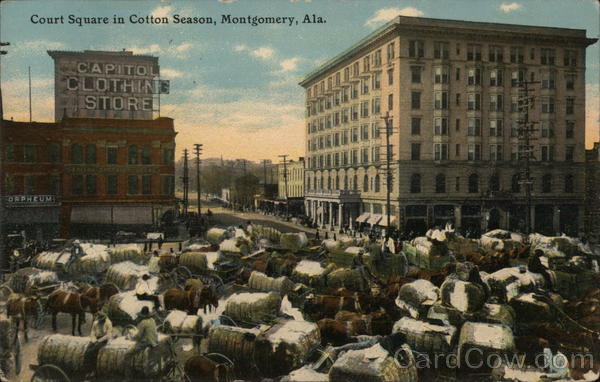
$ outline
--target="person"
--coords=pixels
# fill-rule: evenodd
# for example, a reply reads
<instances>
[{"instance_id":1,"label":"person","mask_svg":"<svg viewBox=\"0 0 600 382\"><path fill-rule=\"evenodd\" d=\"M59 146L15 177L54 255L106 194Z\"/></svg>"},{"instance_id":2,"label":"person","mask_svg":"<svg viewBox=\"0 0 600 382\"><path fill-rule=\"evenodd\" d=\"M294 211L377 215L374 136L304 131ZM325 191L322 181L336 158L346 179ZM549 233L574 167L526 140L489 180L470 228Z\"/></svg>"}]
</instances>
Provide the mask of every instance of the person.
<instances>
[{"instance_id":1,"label":"person","mask_svg":"<svg viewBox=\"0 0 600 382\"><path fill-rule=\"evenodd\" d=\"M137 326L137 333L134 335L133 340L136 341L136 350L142 350L148 347L156 347L158 344L158 336L156 323L148 307L144 306L141 310L138 315L140 320Z\"/></svg>"},{"instance_id":2,"label":"person","mask_svg":"<svg viewBox=\"0 0 600 382\"><path fill-rule=\"evenodd\" d=\"M154 306L155 310L159 310L160 304L158 296L153 295L152 291L149 284L150 274L144 274L141 280L139 280L136 286L135 292L138 300L150 301L154 302Z\"/></svg>"},{"instance_id":3,"label":"person","mask_svg":"<svg viewBox=\"0 0 600 382\"><path fill-rule=\"evenodd\" d=\"M328 233L329 232L325 231L325 235L324 236L325 240L328 240Z\"/></svg>"},{"instance_id":4,"label":"person","mask_svg":"<svg viewBox=\"0 0 600 382\"><path fill-rule=\"evenodd\" d=\"M540 249L535 249L533 255L529 257L527 268L530 272L534 273L538 273L542 275L545 281L546 289L550 289L551 285L551 278L547 271L546 267L542 264L540 259L545 253Z\"/></svg>"},{"instance_id":5,"label":"person","mask_svg":"<svg viewBox=\"0 0 600 382\"><path fill-rule=\"evenodd\" d=\"M162 248L163 242L163 237L161 234L158 239L158 249L160 250Z\"/></svg>"},{"instance_id":6,"label":"person","mask_svg":"<svg viewBox=\"0 0 600 382\"><path fill-rule=\"evenodd\" d=\"M113 326L111 321L104 312L100 311L96 316L91 329L90 335L92 343L102 346L106 344L112 335L112 330Z\"/></svg>"},{"instance_id":7,"label":"person","mask_svg":"<svg viewBox=\"0 0 600 382\"><path fill-rule=\"evenodd\" d=\"M316 240L320 240L320 235L319 230L320 229L316 228L316 232L315 234Z\"/></svg>"},{"instance_id":8,"label":"person","mask_svg":"<svg viewBox=\"0 0 600 382\"><path fill-rule=\"evenodd\" d=\"M212 217L213 214L211 210L209 208L206 213L206 214L209 218Z\"/></svg>"}]
</instances>

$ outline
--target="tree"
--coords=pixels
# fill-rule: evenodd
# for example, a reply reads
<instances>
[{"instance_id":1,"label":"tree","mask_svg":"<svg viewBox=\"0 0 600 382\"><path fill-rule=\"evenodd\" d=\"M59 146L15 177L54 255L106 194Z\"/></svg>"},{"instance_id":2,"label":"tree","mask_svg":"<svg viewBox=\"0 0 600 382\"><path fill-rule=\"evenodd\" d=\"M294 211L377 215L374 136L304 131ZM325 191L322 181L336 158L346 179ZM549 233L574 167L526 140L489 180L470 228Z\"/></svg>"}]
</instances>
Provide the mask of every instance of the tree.
<instances>
[{"instance_id":1,"label":"tree","mask_svg":"<svg viewBox=\"0 0 600 382\"><path fill-rule=\"evenodd\" d=\"M244 207L251 207L253 203L254 196L258 193L259 189L259 178L252 174L247 174L242 176L235 179L231 193L231 199L233 203L239 206Z\"/></svg>"}]
</instances>

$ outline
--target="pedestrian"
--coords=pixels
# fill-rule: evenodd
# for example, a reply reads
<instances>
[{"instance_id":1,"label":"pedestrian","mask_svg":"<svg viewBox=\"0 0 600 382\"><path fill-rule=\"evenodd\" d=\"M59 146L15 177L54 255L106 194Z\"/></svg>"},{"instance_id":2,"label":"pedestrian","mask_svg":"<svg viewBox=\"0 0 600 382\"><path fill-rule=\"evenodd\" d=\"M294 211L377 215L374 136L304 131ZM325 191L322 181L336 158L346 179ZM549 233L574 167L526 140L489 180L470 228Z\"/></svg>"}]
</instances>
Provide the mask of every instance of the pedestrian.
<instances>
[{"instance_id":1,"label":"pedestrian","mask_svg":"<svg viewBox=\"0 0 600 382\"><path fill-rule=\"evenodd\" d=\"M105 345L112 336L112 330L113 326L111 321L104 312L100 311L96 316L91 329L90 335L92 342L97 344L101 346Z\"/></svg>"},{"instance_id":2,"label":"pedestrian","mask_svg":"<svg viewBox=\"0 0 600 382\"><path fill-rule=\"evenodd\" d=\"M316 235L315 233L316 240L320 240L320 235L319 230L320 229L316 228Z\"/></svg>"},{"instance_id":3,"label":"pedestrian","mask_svg":"<svg viewBox=\"0 0 600 382\"><path fill-rule=\"evenodd\" d=\"M325 231L324 239L327 240L328 240L328 231Z\"/></svg>"},{"instance_id":4,"label":"pedestrian","mask_svg":"<svg viewBox=\"0 0 600 382\"><path fill-rule=\"evenodd\" d=\"M333 236L333 240L336 241L337 241L336 233L334 231Z\"/></svg>"},{"instance_id":5,"label":"pedestrian","mask_svg":"<svg viewBox=\"0 0 600 382\"><path fill-rule=\"evenodd\" d=\"M153 295L152 291L149 284L150 276L149 274L144 274L141 280L138 281L135 291L137 299L143 301L152 301L154 304L154 309L159 311L160 305L158 296Z\"/></svg>"},{"instance_id":6,"label":"pedestrian","mask_svg":"<svg viewBox=\"0 0 600 382\"><path fill-rule=\"evenodd\" d=\"M158 239L158 249L160 250L162 248L163 242L163 235L161 234Z\"/></svg>"}]
</instances>

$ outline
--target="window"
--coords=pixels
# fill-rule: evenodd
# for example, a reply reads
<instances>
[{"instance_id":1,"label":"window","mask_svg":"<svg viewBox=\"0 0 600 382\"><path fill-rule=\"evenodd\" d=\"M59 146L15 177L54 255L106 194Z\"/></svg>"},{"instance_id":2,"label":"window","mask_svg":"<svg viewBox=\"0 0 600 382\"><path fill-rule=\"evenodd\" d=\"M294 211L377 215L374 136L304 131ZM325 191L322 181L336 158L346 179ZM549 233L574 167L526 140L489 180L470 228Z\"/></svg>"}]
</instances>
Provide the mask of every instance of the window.
<instances>
[{"instance_id":1,"label":"window","mask_svg":"<svg viewBox=\"0 0 600 382\"><path fill-rule=\"evenodd\" d=\"M541 73L541 88L544 89L554 89L555 87L555 72L553 71L546 71Z\"/></svg>"},{"instance_id":2,"label":"window","mask_svg":"<svg viewBox=\"0 0 600 382\"><path fill-rule=\"evenodd\" d=\"M481 158L481 146L478 144L469 144L468 147L468 159L469 161L480 160Z\"/></svg>"},{"instance_id":3,"label":"window","mask_svg":"<svg viewBox=\"0 0 600 382\"><path fill-rule=\"evenodd\" d=\"M388 62L394 59L395 57L395 52L394 43L391 43L387 45L387 58Z\"/></svg>"},{"instance_id":4,"label":"window","mask_svg":"<svg viewBox=\"0 0 600 382\"><path fill-rule=\"evenodd\" d=\"M374 54L373 64L375 67L379 67L380 66L382 61L381 60L381 50L377 50ZM338 74L339 76L339 73Z\"/></svg>"},{"instance_id":5,"label":"window","mask_svg":"<svg viewBox=\"0 0 600 382\"><path fill-rule=\"evenodd\" d=\"M555 61L555 50L553 49L542 48L541 50L540 61L542 65L554 65Z\"/></svg>"},{"instance_id":6,"label":"window","mask_svg":"<svg viewBox=\"0 0 600 382\"><path fill-rule=\"evenodd\" d=\"M434 70L434 82L437 84L447 84L449 80L448 67L436 67Z\"/></svg>"},{"instance_id":7,"label":"window","mask_svg":"<svg viewBox=\"0 0 600 382\"><path fill-rule=\"evenodd\" d=\"M490 46L488 50L488 57L490 62L497 62L502 63L503 61L503 47L495 46Z\"/></svg>"},{"instance_id":8,"label":"window","mask_svg":"<svg viewBox=\"0 0 600 382\"><path fill-rule=\"evenodd\" d=\"M339 147L340 143L340 135L339 133L335 133L333 137L333 144L335 147Z\"/></svg>"},{"instance_id":9,"label":"window","mask_svg":"<svg viewBox=\"0 0 600 382\"><path fill-rule=\"evenodd\" d=\"M565 138L569 139L574 138L575 122L576 121L566 121L565 136Z\"/></svg>"},{"instance_id":10,"label":"window","mask_svg":"<svg viewBox=\"0 0 600 382\"><path fill-rule=\"evenodd\" d=\"M575 85L575 81L576 77L574 74L566 74L565 77L565 84L566 90L574 90Z\"/></svg>"},{"instance_id":11,"label":"window","mask_svg":"<svg viewBox=\"0 0 600 382\"><path fill-rule=\"evenodd\" d=\"M574 179L573 175L570 175L570 174L565 177L564 192L567 193L573 193L574 191Z\"/></svg>"},{"instance_id":12,"label":"window","mask_svg":"<svg viewBox=\"0 0 600 382\"><path fill-rule=\"evenodd\" d=\"M163 148L162 153L163 151L163 164L166 165L172 165L174 162L174 149L168 148Z\"/></svg>"},{"instance_id":13,"label":"window","mask_svg":"<svg viewBox=\"0 0 600 382\"><path fill-rule=\"evenodd\" d=\"M372 162L377 163L380 161L380 147L373 147L372 150Z\"/></svg>"},{"instance_id":14,"label":"window","mask_svg":"<svg viewBox=\"0 0 600 382\"><path fill-rule=\"evenodd\" d=\"M564 66L568 66L575 67L577 64L577 51L571 50L565 50L564 53Z\"/></svg>"},{"instance_id":15,"label":"window","mask_svg":"<svg viewBox=\"0 0 600 382\"><path fill-rule=\"evenodd\" d=\"M364 79L361 79L361 94L364 95L369 93L369 81L370 80L362 78Z\"/></svg>"},{"instance_id":16,"label":"window","mask_svg":"<svg viewBox=\"0 0 600 382\"><path fill-rule=\"evenodd\" d=\"M358 110L358 106L359 105L355 104L351 106L350 111L350 116L352 121L354 121L358 120L359 114Z\"/></svg>"},{"instance_id":17,"label":"window","mask_svg":"<svg viewBox=\"0 0 600 382\"><path fill-rule=\"evenodd\" d=\"M501 94L492 94L490 96L489 111L497 112L501 112L503 109L503 95Z\"/></svg>"},{"instance_id":18,"label":"window","mask_svg":"<svg viewBox=\"0 0 600 382\"><path fill-rule=\"evenodd\" d=\"M456 81L459 81L460 79L460 68L456 68L455 73L455 77Z\"/></svg>"},{"instance_id":19,"label":"window","mask_svg":"<svg viewBox=\"0 0 600 382\"><path fill-rule=\"evenodd\" d=\"M372 87L375 91L376 90L381 88L381 73L379 72L375 72L372 77Z\"/></svg>"},{"instance_id":20,"label":"window","mask_svg":"<svg viewBox=\"0 0 600 382\"><path fill-rule=\"evenodd\" d=\"M37 146L33 145L27 145L27 144L23 146L23 158L24 162L29 163L33 163L37 161Z\"/></svg>"},{"instance_id":21,"label":"window","mask_svg":"<svg viewBox=\"0 0 600 382\"><path fill-rule=\"evenodd\" d=\"M503 120L497 119L493 119L489 120L489 136L492 137L501 137L503 134Z\"/></svg>"},{"instance_id":22,"label":"window","mask_svg":"<svg viewBox=\"0 0 600 382\"><path fill-rule=\"evenodd\" d=\"M368 140L369 138L369 125L367 124L362 124L360 130L361 139L364 140Z\"/></svg>"},{"instance_id":23,"label":"window","mask_svg":"<svg viewBox=\"0 0 600 382\"><path fill-rule=\"evenodd\" d=\"M481 120L478 118L471 118L469 119L468 120L468 126L467 135L470 136L480 136L481 134Z\"/></svg>"},{"instance_id":24,"label":"window","mask_svg":"<svg viewBox=\"0 0 600 382\"><path fill-rule=\"evenodd\" d=\"M361 102L361 111L360 113L362 118L370 116L369 115L369 101L365 101Z\"/></svg>"},{"instance_id":25,"label":"window","mask_svg":"<svg viewBox=\"0 0 600 382\"><path fill-rule=\"evenodd\" d=\"M421 67L419 66L411 66L410 71L411 69L411 82L414 83L421 83Z\"/></svg>"},{"instance_id":26,"label":"window","mask_svg":"<svg viewBox=\"0 0 600 382\"><path fill-rule=\"evenodd\" d=\"M347 108L343 108L341 114L342 123L347 123L349 120L349 109Z\"/></svg>"},{"instance_id":27,"label":"window","mask_svg":"<svg viewBox=\"0 0 600 382\"><path fill-rule=\"evenodd\" d=\"M552 175L550 174L544 174L542 178L542 192L544 193L548 193L552 192Z\"/></svg>"},{"instance_id":28,"label":"window","mask_svg":"<svg viewBox=\"0 0 600 382\"><path fill-rule=\"evenodd\" d=\"M173 195L174 193L174 185L175 185L173 176L161 176L161 190L163 195Z\"/></svg>"},{"instance_id":29,"label":"window","mask_svg":"<svg viewBox=\"0 0 600 382\"><path fill-rule=\"evenodd\" d=\"M447 160L448 158L448 144L436 144L438 143L434 144L434 160Z\"/></svg>"},{"instance_id":30,"label":"window","mask_svg":"<svg viewBox=\"0 0 600 382\"><path fill-rule=\"evenodd\" d=\"M351 129L351 142L358 142L358 127L357 129L356 127Z\"/></svg>"},{"instance_id":31,"label":"window","mask_svg":"<svg viewBox=\"0 0 600 382\"><path fill-rule=\"evenodd\" d=\"M491 175L488 181L488 187L490 191L499 191L500 189L500 184L499 175L496 173Z\"/></svg>"},{"instance_id":32,"label":"window","mask_svg":"<svg viewBox=\"0 0 600 382\"><path fill-rule=\"evenodd\" d=\"M514 174L511 179L511 192L515 193L519 193L520 191L520 176L517 172L517 174Z\"/></svg>"},{"instance_id":33,"label":"window","mask_svg":"<svg viewBox=\"0 0 600 382\"><path fill-rule=\"evenodd\" d=\"M471 174L468 179L468 192L471 193L475 193L479 192L479 178L477 174Z\"/></svg>"},{"instance_id":34,"label":"window","mask_svg":"<svg viewBox=\"0 0 600 382\"><path fill-rule=\"evenodd\" d=\"M348 67L344 68L344 80L345 82L349 81L350 75L350 69L351 68Z\"/></svg>"},{"instance_id":35,"label":"window","mask_svg":"<svg viewBox=\"0 0 600 382\"><path fill-rule=\"evenodd\" d=\"M371 126L372 130L372 132L371 134L373 138L379 138L380 136L379 123L377 122L373 122Z\"/></svg>"},{"instance_id":36,"label":"window","mask_svg":"<svg viewBox=\"0 0 600 382\"><path fill-rule=\"evenodd\" d=\"M470 61L481 61L481 45L469 44L467 46L467 60Z\"/></svg>"},{"instance_id":37,"label":"window","mask_svg":"<svg viewBox=\"0 0 600 382\"><path fill-rule=\"evenodd\" d=\"M350 93L351 99L355 99L358 98L359 94L359 84L357 83L353 83L351 86L351 95Z\"/></svg>"},{"instance_id":38,"label":"window","mask_svg":"<svg viewBox=\"0 0 600 382\"><path fill-rule=\"evenodd\" d=\"M412 117L411 120L411 135L420 135L421 118L416 117Z\"/></svg>"},{"instance_id":39,"label":"window","mask_svg":"<svg viewBox=\"0 0 600 382\"><path fill-rule=\"evenodd\" d=\"M114 195L118 193L118 176L116 175L107 175L106 179L107 185L107 194L112 195Z\"/></svg>"},{"instance_id":40,"label":"window","mask_svg":"<svg viewBox=\"0 0 600 382\"><path fill-rule=\"evenodd\" d=\"M393 108L393 94L389 94L388 97L388 110L392 110Z\"/></svg>"},{"instance_id":41,"label":"window","mask_svg":"<svg viewBox=\"0 0 600 382\"><path fill-rule=\"evenodd\" d=\"M49 194L53 195L57 195L60 194L61 184L61 175L57 175L53 174L48 176L48 190Z\"/></svg>"},{"instance_id":42,"label":"window","mask_svg":"<svg viewBox=\"0 0 600 382\"><path fill-rule=\"evenodd\" d=\"M413 193L420 193L421 191L421 175L419 174L413 174L411 175L410 184L410 192Z\"/></svg>"},{"instance_id":43,"label":"window","mask_svg":"<svg viewBox=\"0 0 600 382\"><path fill-rule=\"evenodd\" d=\"M502 86L503 84L503 70L499 69L494 69L490 71L490 86Z\"/></svg>"},{"instance_id":44,"label":"window","mask_svg":"<svg viewBox=\"0 0 600 382\"><path fill-rule=\"evenodd\" d=\"M460 101L461 97L460 93L457 93L455 96L455 102L456 106L460 106Z\"/></svg>"},{"instance_id":45,"label":"window","mask_svg":"<svg viewBox=\"0 0 600 382\"><path fill-rule=\"evenodd\" d=\"M458 159L459 156L460 158L461 148L460 144L456 144L455 147L455 155Z\"/></svg>"},{"instance_id":46,"label":"window","mask_svg":"<svg viewBox=\"0 0 600 382\"><path fill-rule=\"evenodd\" d=\"M151 194L151 188L152 176L150 175L143 175L142 178L142 194Z\"/></svg>"},{"instance_id":47,"label":"window","mask_svg":"<svg viewBox=\"0 0 600 382\"><path fill-rule=\"evenodd\" d=\"M511 148L511 161L516 161L521 159L521 157L520 153L524 152L525 148L525 146L523 145L512 145Z\"/></svg>"},{"instance_id":48,"label":"window","mask_svg":"<svg viewBox=\"0 0 600 382\"><path fill-rule=\"evenodd\" d=\"M419 143L412 143L411 146L411 160L420 160L420 156L421 144Z\"/></svg>"},{"instance_id":49,"label":"window","mask_svg":"<svg viewBox=\"0 0 600 382\"><path fill-rule=\"evenodd\" d=\"M73 144L71 147L71 163L75 164L79 164L83 163L83 149L81 145L77 144Z\"/></svg>"},{"instance_id":50,"label":"window","mask_svg":"<svg viewBox=\"0 0 600 382\"><path fill-rule=\"evenodd\" d=\"M490 145L490 161L501 161L503 156L502 154L503 150L503 146L501 145Z\"/></svg>"},{"instance_id":51,"label":"window","mask_svg":"<svg viewBox=\"0 0 600 382\"><path fill-rule=\"evenodd\" d=\"M363 180L363 185L362 189L364 192L368 192L369 188L369 183L368 176L366 175L364 175Z\"/></svg>"},{"instance_id":52,"label":"window","mask_svg":"<svg viewBox=\"0 0 600 382\"><path fill-rule=\"evenodd\" d=\"M442 92L435 92L434 99L434 105L435 109L440 110L444 110L448 109L448 92L444 91Z\"/></svg>"},{"instance_id":53,"label":"window","mask_svg":"<svg viewBox=\"0 0 600 382\"><path fill-rule=\"evenodd\" d=\"M469 69L468 70L468 85L472 86L481 84L481 69L477 68L471 68Z\"/></svg>"},{"instance_id":54,"label":"window","mask_svg":"<svg viewBox=\"0 0 600 382\"><path fill-rule=\"evenodd\" d=\"M97 194L96 193L96 175L86 175L86 194L91 195Z\"/></svg>"},{"instance_id":55,"label":"window","mask_svg":"<svg viewBox=\"0 0 600 382\"><path fill-rule=\"evenodd\" d=\"M434 42L434 58L437 59L448 59L449 57L449 43L447 42Z\"/></svg>"},{"instance_id":56,"label":"window","mask_svg":"<svg viewBox=\"0 0 600 382\"><path fill-rule=\"evenodd\" d=\"M554 121L541 121L540 126L541 124L541 136L545 138L550 138L554 137Z\"/></svg>"},{"instance_id":57,"label":"window","mask_svg":"<svg viewBox=\"0 0 600 382\"><path fill-rule=\"evenodd\" d=\"M542 113L554 113L554 97L542 97Z\"/></svg>"},{"instance_id":58,"label":"window","mask_svg":"<svg viewBox=\"0 0 600 382\"><path fill-rule=\"evenodd\" d=\"M531 48L530 51L530 60L534 60L535 58L535 48Z\"/></svg>"},{"instance_id":59,"label":"window","mask_svg":"<svg viewBox=\"0 0 600 382\"><path fill-rule=\"evenodd\" d=\"M393 78L394 70L392 69L388 69L387 73L388 79L388 85L392 85L393 83Z\"/></svg>"},{"instance_id":60,"label":"window","mask_svg":"<svg viewBox=\"0 0 600 382\"><path fill-rule=\"evenodd\" d=\"M83 194L83 175L73 175L72 178L72 194L76 195L80 195Z\"/></svg>"},{"instance_id":61,"label":"window","mask_svg":"<svg viewBox=\"0 0 600 382\"><path fill-rule=\"evenodd\" d=\"M572 97L567 97L566 100L566 107L565 111L567 115L575 114L574 113L575 99Z\"/></svg>"},{"instance_id":62,"label":"window","mask_svg":"<svg viewBox=\"0 0 600 382\"><path fill-rule=\"evenodd\" d=\"M117 164L117 147L107 147L107 164Z\"/></svg>"},{"instance_id":63,"label":"window","mask_svg":"<svg viewBox=\"0 0 600 382\"><path fill-rule=\"evenodd\" d=\"M513 63L523 63L524 61L524 48L520 47L511 47L510 50L510 62Z\"/></svg>"},{"instance_id":64,"label":"window","mask_svg":"<svg viewBox=\"0 0 600 382\"><path fill-rule=\"evenodd\" d=\"M25 175L23 176L24 188L24 194L28 195L32 195L36 193L36 176L32 175Z\"/></svg>"},{"instance_id":65,"label":"window","mask_svg":"<svg viewBox=\"0 0 600 382\"><path fill-rule=\"evenodd\" d=\"M346 87L342 89L342 102L345 103L349 102L349 89L350 88Z\"/></svg>"},{"instance_id":66,"label":"window","mask_svg":"<svg viewBox=\"0 0 600 382\"><path fill-rule=\"evenodd\" d=\"M93 144L88 144L86 147L86 164L96 164L96 146Z\"/></svg>"},{"instance_id":67,"label":"window","mask_svg":"<svg viewBox=\"0 0 600 382\"><path fill-rule=\"evenodd\" d=\"M48 146L48 160L53 163L56 163L61 161L62 155L61 149L61 145L57 143L50 143Z\"/></svg>"},{"instance_id":68,"label":"window","mask_svg":"<svg viewBox=\"0 0 600 382\"><path fill-rule=\"evenodd\" d=\"M411 109L416 110L420 109L421 105L421 93L419 92L412 92L411 95Z\"/></svg>"},{"instance_id":69,"label":"window","mask_svg":"<svg viewBox=\"0 0 600 382\"><path fill-rule=\"evenodd\" d=\"M380 102L380 98L374 98L372 101L372 114L379 114L381 110Z\"/></svg>"},{"instance_id":70,"label":"window","mask_svg":"<svg viewBox=\"0 0 600 382\"><path fill-rule=\"evenodd\" d=\"M420 40L413 40L409 41L409 57L415 58L419 58L424 57L424 42Z\"/></svg>"},{"instance_id":71,"label":"window","mask_svg":"<svg viewBox=\"0 0 600 382\"><path fill-rule=\"evenodd\" d=\"M366 164L369 162L369 149L367 148L362 148L361 151L361 163Z\"/></svg>"},{"instance_id":72,"label":"window","mask_svg":"<svg viewBox=\"0 0 600 382\"><path fill-rule=\"evenodd\" d=\"M446 191L446 179L444 174L438 174L435 179L435 192L438 193L445 193Z\"/></svg>"},{"instance_id":73,"label":"window","mask_svg":"<svg viewBox=\"0 0 600 382\"><path fill-rule=\"evenodd\" d=\"M469 93L467 97L467 110L481 110L481 95L478 93Z\"/></svg>"},{"instance_id":74,"label":"window","mask_svg":"<svg viewBox=\"0 0 600 382\"><path fill-rule=\"evenodd\" d=\"M128 162L130 165L134 165L137 164L137 146L135 145L130 145L128 149Z\"/></svg>"},{"instance_id":75,"label":"window","mask_svg":"<svg viewBox=\"0 0 600 382\"><path fill-rule=\"evenodd\" d=\"M374 191L376 192L380 192L381 185L380 176L381 175L377 174L374 179Z\"/></svg>"},{"instance_id":76,"label":"window","mask_svg":"<svg viewBox=\"0 0 600 382\"><path fill-rule=\"evenodd\" d=\"M129 175L128 178L128 194L133 195L138 193L138 177L135 175Z\"/></svg>"},{"instance_id":77,"label":"window","mask_svg":"<svg viewBox=\"0 0 600 382\"><path fill-rule=\"evenodd\" d=\"M553 161L554 159L554 146L553 146L543 145L545 146L541 146L541 160L544 161Z\"/></svg>"},{"instance_id":78,"label":"window","mask_svg":"<svg viewBox=\"0 0 600 382\"><path fill-rule=\"evenodd\" d=\"M446 118L435 118L434 121L434 135L448 135L448 119Z\"/></svg>"},{"instance_id":79,"label":"window","mask_svg":"<svg viewBox=\"0 0 600 382\"><path fill-rule=\"evenodd\" d=\"M511 86L514 87L519 87L521 83L525 81L526 71L523 69L518 70L512 71L511 76Z\"/></svg>"},{"instance_id":80,"label":"window","mask_svg":"<svg viewBox=\"0 0 600 382\"><path fill-rule=\"evenodd\" d=\"M9 144L11 143L7 144L6 143L4 157L7 162L11 162L15 161L16 156L15 155L15 148L14 144Z\"/></svg>"},{"instance_id":81,"label":"window","mask_svg":"<svg viewBox=\"0 0 600 382\"><path fill-rule=\"evenodd\" d=\"M348 143L348 130L344 130L343 132L342 130L342 145L347 145Z\"/></svg>"},{"instance_id":82,"label":"window","mask_svg":"<svg viewBox=\"0 0 600 382\"><path fill-rule=\"evenodd\" d=\"M573 161L574 159L574 146L566 146L565 149L565 161Z\"/></svg>"},{"instance_id":83,"label":"window","mask_svg":"<svg viewBox=\"0 0 600 382\"><path fill-rule=\"evenodd\" d=\"M358 61L354 63L352 67L352 72L353 76L358 76L360 74L359 67L359 63Z\"/></svg>"}]
</instances>

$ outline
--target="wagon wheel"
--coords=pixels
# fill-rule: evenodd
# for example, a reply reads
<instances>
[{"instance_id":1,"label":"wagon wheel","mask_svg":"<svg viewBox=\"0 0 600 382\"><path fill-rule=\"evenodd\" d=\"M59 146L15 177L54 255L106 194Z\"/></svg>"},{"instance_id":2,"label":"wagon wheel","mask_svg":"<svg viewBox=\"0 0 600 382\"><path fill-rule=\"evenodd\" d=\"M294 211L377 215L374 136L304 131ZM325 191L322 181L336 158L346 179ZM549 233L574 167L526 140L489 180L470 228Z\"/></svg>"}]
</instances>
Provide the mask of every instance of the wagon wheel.
<instances>
[{"instance_id":1,"label":"wagon wheel","mask_svg":"<svg viewBox=\"0 0 600 382\"><path fill-rule=\"evenodd\" d=\"M191 380L185 372L183 368L180 364L173 360L173 365L163 379L163 381L168 382L191 382Z\"/></svg>"},{"instance_id":2,"label":"wagon wheel","mask_svg":"<svg viewBox=\"0 0 600 382\"><path fill-rule=\"evenodd\" d=\"M184 286L186 280L192 277L192 273L191 272L186 266L181 265L179 266L173 270L173 275L178 286L183 287L183 284Z\"/></svg>"},{"instance_id":3,"label":"wagon wheel","mask_svg":"<svg viewBox=\"0 0 600 382\"><path fill-rule=\"evenodd\" d=\"M52 364L45 364L37 367L33 375L32 374L31 382L71 382L70 378L66 374L63 370L56 366Z\"/></svg>"},{"instance_id":4,"label":"wagon wheel","mask_svg":"<svg viewBox=\"0 0 600 382\"><path fill-rule=\"evenodd\" d=\"M5 303L10 295L11 294L15 292L6 284L2 284L4 285L0 285L0 302Z\"/></svg>"},{"instance_id":5,"label":"wagon wheel","mask_svg":"<svg viewBox=\"0 0 600 382\"><path fill-rule=\"evenodd\" d=\"M41 300L38 299L36 303L36 312L35 319L33 323L33 328L37 330L42 324L45 317L44 316L44 307Z\"/></svg>"}]
</instances>

